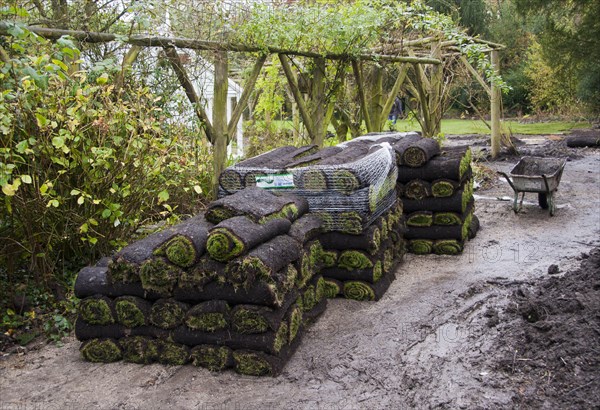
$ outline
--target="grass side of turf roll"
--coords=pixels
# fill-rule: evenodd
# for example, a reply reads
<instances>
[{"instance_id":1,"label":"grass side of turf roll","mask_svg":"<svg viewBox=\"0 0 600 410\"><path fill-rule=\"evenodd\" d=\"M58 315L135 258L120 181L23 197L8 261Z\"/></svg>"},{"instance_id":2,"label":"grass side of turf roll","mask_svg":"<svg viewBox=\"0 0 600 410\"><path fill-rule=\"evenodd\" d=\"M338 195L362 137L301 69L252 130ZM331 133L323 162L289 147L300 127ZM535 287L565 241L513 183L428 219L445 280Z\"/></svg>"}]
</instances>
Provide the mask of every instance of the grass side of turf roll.
<instances>
[{"instance_id":1,"label":"grass side of turf roll","mask_svg":"<svg viewBox=\"0 0 600 410\"><path fill-rule=\"evenodd\" d=\"M279 235L287 233L292 225L288 219L274 219L261 224L254 222L243 216L239 216L228 219L216 225L209 233L207 243L207 250L211 257L216 260L222 262L226 262L249 251L253 248Z\"/></svg>"},{"instance_id":2,"label":"grass side of turf roll","mask_svg":"<svg viewBox=\"0 0 600 410\"><path fill-rule=\"evenodd\" d=\"M105 296L98 295L89 297L82 300L79 305L78 310L80 317L87 323L94 325L107 325L115 322L113 301Z\"/></svg>"},{"instance_id":3,"label":"grass side of turf roll","mask_svg":"<svg viewBox=\"0 0 600 410\"><path fill-rule=\"evenodd\" d=\"M118 361L122 359L122 352L121 348L116 340L107 338L105 339L93 339L83 342L80 348L80 353L85 360L96 363L108 363Z\"/></svg>"},{"instance_id":4,"label":"grass side of turf roll","mask_svg":"<svg viewBox=\"0 0 600 410\"><path fill-rule=\"evenodd\" d=\"M114 303L116 312L117 322L129 328L132 328L147 325L149 320L151 307L151 303L143 298L132 296L122 296L117 298L116 298Z\"/></svg>"}]
</instances>

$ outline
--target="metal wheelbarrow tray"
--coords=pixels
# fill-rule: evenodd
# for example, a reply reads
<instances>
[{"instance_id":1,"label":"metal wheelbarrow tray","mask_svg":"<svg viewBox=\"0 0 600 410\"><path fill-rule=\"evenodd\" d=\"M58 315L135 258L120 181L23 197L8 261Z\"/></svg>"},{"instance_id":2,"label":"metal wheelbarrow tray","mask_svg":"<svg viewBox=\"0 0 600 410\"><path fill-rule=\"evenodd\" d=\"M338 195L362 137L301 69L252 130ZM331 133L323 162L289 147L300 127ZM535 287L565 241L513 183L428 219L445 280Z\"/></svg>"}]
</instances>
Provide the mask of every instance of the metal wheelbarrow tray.
<instances>
[{"instance_id":1,"label":"metal wheelbarrow tray","mask_svg":"<svg viewBox=\"0 0 600 410\"><path fill-rule=\"evenodd\" d=\"M510 185L514 192L513 210L516 214L521 209L525 193L530 192L538 193L538 197L539 205L544 209L549 209L550 215L554 215L555 209L555 204L553 196L559 185L566 162L566 158L553 158L531 157L526 156L521 159L510 172L510 176L500 170L499 174L503 175ZM518 200L519 193L523 193L522 194L520 203Z\"/></svg>"}]
</instances>

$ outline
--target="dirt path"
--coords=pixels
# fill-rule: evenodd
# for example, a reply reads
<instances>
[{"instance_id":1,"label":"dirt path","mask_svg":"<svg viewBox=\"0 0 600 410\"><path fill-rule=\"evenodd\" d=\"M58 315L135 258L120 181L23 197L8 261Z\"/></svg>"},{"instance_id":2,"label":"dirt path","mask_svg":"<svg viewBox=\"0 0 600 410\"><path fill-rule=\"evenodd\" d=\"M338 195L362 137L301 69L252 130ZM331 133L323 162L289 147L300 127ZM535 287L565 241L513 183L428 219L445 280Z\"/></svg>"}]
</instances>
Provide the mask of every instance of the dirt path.
<instances>
[{"instance_id":1,"label":"dirt path","mask_svg":"<svg viewBox=\"0 0 600 410\"><path fill-rule=\"evenodd\" d=\"M600 244L600 151L587 150L584 157L567 163L557 197L558 211L552 218L537 206L537 198L531 193L523 213L514 215L510 202L496 199L513 193L505 182L497 181L489 190L477 192L477 212L483 228L460 257L417 257L409 255L399 269L399 276L383 299L376 303L361 303L344 300L331 300L326 312L304 337L303 344L278 378L243 377L232 372L216 374L192 366L166 367L159 365L142 366L123 363L100 365L83 362L78 355L78 342L69 338L63 348L50 346L21 355L11 355L0 360L0 409L24 408L103 408L107 409L196 408L204 409L327 408L437 407L448 408L496 407L507 408L518 404L519 388L510 375L495 368L488 359L494 355L494 342L504 335L489 322L498 319L493 313L508 303L510 291L508 284L548 275L548 266L554 262L562 272L578 266L580 254ZM489 163L492 169L509 171L516 161Z\"/></svg>"}]
</instances>

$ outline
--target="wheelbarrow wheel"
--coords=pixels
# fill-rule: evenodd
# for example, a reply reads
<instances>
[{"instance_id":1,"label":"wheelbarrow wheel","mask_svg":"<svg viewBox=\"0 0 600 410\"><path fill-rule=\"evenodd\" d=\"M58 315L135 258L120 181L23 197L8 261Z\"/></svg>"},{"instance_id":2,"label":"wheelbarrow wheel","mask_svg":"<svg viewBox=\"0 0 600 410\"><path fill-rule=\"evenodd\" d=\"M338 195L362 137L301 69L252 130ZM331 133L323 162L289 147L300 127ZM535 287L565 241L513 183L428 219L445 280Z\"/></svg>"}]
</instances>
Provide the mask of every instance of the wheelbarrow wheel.
<instances>
[{"instance_id":1,"label":"wheelbarrow wheel","mask_svg":"<svg viewBox=\"0 0 600 410\"><path fill-rule=\"evenodd\" d=\"M548 202L548 198L547 193L538 193L538 200L539 206L543 209L548 209L549 205Z\"/></svg>"}]
</instances>

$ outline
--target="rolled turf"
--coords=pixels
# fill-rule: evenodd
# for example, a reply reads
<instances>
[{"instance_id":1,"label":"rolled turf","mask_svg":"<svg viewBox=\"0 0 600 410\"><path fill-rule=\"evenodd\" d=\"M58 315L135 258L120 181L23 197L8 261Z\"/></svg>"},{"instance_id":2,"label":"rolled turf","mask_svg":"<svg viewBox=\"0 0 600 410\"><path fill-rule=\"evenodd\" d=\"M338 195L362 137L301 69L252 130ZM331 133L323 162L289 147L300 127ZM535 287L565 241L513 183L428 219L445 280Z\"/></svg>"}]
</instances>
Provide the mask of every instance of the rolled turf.
<instances>
[{"instance_id":1,"label":"rolled turf","mask_svg":"<svg viewBox=\"0 0 600 410\"><path fill-rule=\"evenodd\" d=\"M192 267L205 252L208 232L213 226L213 224L205 220L203 215L199 215L174 226L172 229L175 235L164 244L155 250L154 254L164 256L172 263L180 267L185 268Z\"/></svg>"},{"instance_id":2,"label":"rolled turf","mask_svg":"<svg viewBox=\"0 0 600 410\"><path fill-rule=\"evenodd\" d=\"M338 268L342 269L351 270L359 270L373 268L377 257L372 256L367 253L363 251L348 249L350 250L341 251L338 260Z\"/></svg>"},{"instance_id":3,"label":"rolled turf","mask_svg":"<svg viewBox=\"0 0 600 410\"><path fill-rule=\"evenodd\" d=\"M409 226L404 234L405 239L430 239L434 240L443 239L453 239L461 241L468 237L468 230L471 224L472 214L469 214L464 217L464 222L460 225L448 225L444 226L440 225L425 226L421 227Z\"/></svg>"},{"instance_id":4,"label":"rolled turf","mask_svg":"<svg viewBox=\"0 0 600 410\"><path fill-rule=\"evenodd\" d=\"M383 276L377 283L373 284L361 281L354 280L350 281L345 281L343 284L343 294L345 298L361 301L375 301L381 298L387 290L395 278L395 274L392 270L391 272Z\"/></svg>"},{"instance_id":5,"label":"rolled turf","mask_svg":"<svg viewBox=\"0 0 600 410\"><path fill-rule=\"evenodd\" d=\"M108 279L109 283L132 283L140 281L139 274L140 266L145 262L153 257L154 253L177 234L174 226L157 232L126 246L114 255L109 264Z\"/></svg>"},{"instance_id":6,"label":"rolled turf","mask_svg":"<svg viewBox=\"0 0 600 410\"><path fill-rule=\"evenodd\" d=\"M80 318L87 323L94 325L107 325L115 322L114 308L113 301L108 297L100 295L96 295L82 299L78 307L78 310Z\"/></svg>"},{"instance_id":7,"label":"rolled turf","mask_svg":"<svg viewBox=\"0 0 600 410\"><path fill-rule=\"evenodd\" d=\"M122 359L122 352L121 348L116 340L107 338L99 338L97 339L93 339L83 342L80 348L80 352L83 358L88 361L98 363L108 363L118 361Z\"/></svg>"},{"instance_id":8,"label":"rolled turf","mask_svg":"<svg viewBox=\"0 0 600 410\"><path fill-rule=\"evenodd\" d=\"M186 313L189 309L189 305L173 299L161 299L152 304L150 315L150 323L162 329L173 329L182 324L186 315Z\"/></svg>"},{"instance_id":9,"label":"rolled turf","mask_svg":"<svg viewBox=\"0 0 600 410\"><path fill-rule=\"evenodd\" d=\"M463 181L468 174L471 168L471 152L469 148L463 148L451 149L445 148L441 154L433 158L419 168L401 167L398 173L398 182L405 183L414 179L420 179L431 182L440 179L447 179L455 181Z\"/></svg>"},{"instance_id":10,"label":"rolled turf","mask_svg":"<svg viewBox=\"0 0 600 410\"><path fill-rule=\"evenodd\" d=\"M241 374L255 376L277 376L285 366L289 359L294 353L300 344L301 337L297 337L291 344L282 348L278 355L274 355L258 351L249 350L245 349L241 350L237 350L233 352L234 366L235 371Z\"/></svg>"},{"instance_id":11,"label":"rolled turf","mask_svg":"<svg viewBox=\"0 0 600 410\"><path fill-rule=\"evenodd\" d=\"M411 144L404 151L402 157L402 165L414 168L420 167L424 165L432 158L440 153L440 147L437 141L432 138L423 138Z\"/></svg>"},{"instance_id":12,"label":"rolled turf","mask_svg":"<svg viewBox=\"0 0 600 410\"><path fill-rule=\"evenodd\" d=\"M217 200L210 203L205 214L206 219L212 223L217 224L227 219L237 216L245 216L255 222L260 223L270 219L279 218L285 218L293 221L300 217L308 211L308 204L304 198L292 195L287 195L277 196L263 189L255 187L249 187L233 194Z\"/></svg>"},{"instance_id":13,"label":"rolled turf","mask_svg":"<svg viewBox=\"0 0 600 410\"><path fill-rule=\"evenodd\" d=\"M304 244L318 237L322 232L322 220L318 215L312 214L305 214L297 220L293 222L288 233L289 236L293 238L301 244Z\"/></svg>"},{"instance_id":14,"label":"rolled turf","mask_svg":"<svg viewBox=\"0 0 600 410\"><path fill-rule=\"evenodd\" d=\"M225 281L225 272L226 264L213 260L208 255L204 255L194 267L181 272L178 282L178 288L197 289L201 290L204 286L213 281Z\"/></svg>"},{"instance_id":15,"label":"rolled turf","mask_svg":"<svg viewBox=\"0 0 600 410\"><path fill-rule=\"evenodd\" d=\"M427 227L431 226L434 222L434 214L430 211L418 211L410 213L406 217L406 225L410 227Z\"/></svg>"},{"instance_id":16,"label":"rolled turf","mask_svg":"<svg viewBox=\"0 0 600 410\"><path fill-rule=\"evenodd\" d=\"M402 199L405 214L418 211L426 210L434 212L453 212L464 213L473 199L472 190L472 184L470 180L464 183L462 188L454 193L451 197L445 198L437 198L431 197L420 200Z\"/></svg>"},{"instance_id":17,"label":"rolled turf","mask_svg":"<svg viewBox=\"0 0 600 410\"><path fill-rule=\"evenodd\" d=\"M395 152L396 156L396 161L398 165L402 165L404 152L409 147L413 144L423 139L420 135L415 134L411 134L403 137L397 141L392 143L391 145Z\"/></svg>"},{"instance_id":18,"label":"rolled turf","mask_svg":"<svg viewBox=\"0 0 600 410\"><path fill-rule=\"evenodd\" d=\"M182 344L175 343L170 341L161 339L157 339L156 342L158 353L158 362L165 365L183 365L190 361L191 356L190 349L186 345Z\"/></svg>"},{"instance_id":19,"label":"rolled turf","mask_svg":"<svg viewBox=\"0 0 600 410\"><path fill-rule=\"evenodd\" d=\"M141 265L140 272L141 285L144 290L155 292L165 297L170 296L175 285L182 272L181 268L171 264L165 257L154 257L147 260Z\"/></svg>"},{"instance_id":20,"label":"rolled turf","mask_svg":"<svg viewBox=\"0 0 600 410\"><path fill-rule=\"evenodd\" d=\"M132 295L142 297L151 300L155 300L161 297L160 293L144 290L140 283L109 283L108 278L108 268L100 266L83 267L79 272L76 279L74 287L74 292L76 297L81 299L98 294L101 294L110 297L115 297L127 295Z\"/></svg>"},{"instance_id":21,"label":"rolled turf","mask_svg":"<svg viewBox=\"0 0 600 410\"><path fill-rule=\"evenodd\" d=\"M298 295L296 291L292 291L286 297L281 307L275 309L263 306L243 304L236 305L231 312L231 327L233 331L242 334L254 334L263 333L269 331L276 331L287 313L290 307L296 300Z\"/></svg>"},{"instance_id":22,"label":"rolled turf","mask_svg":"<svg viewBox=\"0 0 600 410\"><path fill-rule=\"evenodd\" d=\"M245 253L258 245L267 241L279 235L285 234L289 231L291 224L289 220L280 218L270 220L261 225L243 216L238 216L226 220L214 226L209 233L207 243L207 248L208 252L213 259L221 262L225 262Z\"/></svg>"},{"instance_id":23,"label":"rolled turf","mask_svg":"<svg viewBox=\"0 0 600 410\"><path fill-rule=\"evenodd\" d=\"M325 287L325 294L327 298L335 298L343 293L343 282L329 277L324 273Z\"/></svg>"},{"instance_id":24,"label":"rolled turf","mask_svg":"<svg viewBox=\"0 0 600 410\"><path fill-rule=\"evenodd\" d=\"M464 241L461 241L453 239L445 239L439 240L434 241L433 248L433 253L440 255L456 255L461 253L464 245Z\"/></svg>"},{"instance_id":25,"label":"rolled turf","mask_svg":"<svg viewBox=\"0 0 600 410\"><path fill-rule=\"evenodd\" d=\"M280 323L277 331L269 331L258 334L241 334L228 331L204 332L189 329L188 327L181 326L174 330L173 335L173 341L182 344L192 346L204 344L226 346L235 349L249 349L266 352L272 354L278 354L284 346L288 344L289 338L289 329L286 321Z\"/></svg>"},{"instance_id":26,"label":"rolled turf","mask_svg":"<svg viewBox=\"0 0 600 410\"><path fill-rule=\"evenodd\" d=\"M381 244L382 237L381 230L377 224L373 224L357 235L346 234L339 232L331 232L322 234L319 238L319 240L323 248L328 249L342 250L349 249L363 250L367 251L371 254L377 253Z\"/></svg>"},{"instance_id":27,"label":"rolled turf","mask_svg":"<svg viewBox=\"0 0 600 410\"><path fill-rule=\"evenodd\" d=\"M433 241L429 239L412 239L408 241L408 251L417 255L427 255L433 252Z\"/></svg>"},{"instance_id":28,"label":"rolled turf","mask_svg":"<svg viewBox=\"0 0 600 410\"><path fill-rule=\"evenodd\" d=\"M299 243L288 235L280 235L256 247L246 254L229 262L226 268L226 275L227 281L233 284L239 284L247 287L256 281L265 281L269 284L274 275L296 260L300 259L301 248Z\"/></svg>"},{"instance_id":29,"label":"rolled turf","mask_svg":"<svg viewBox=\"0 0 600 410\"><path fill-rule=\"evenodd\" d=\"M327 283L328 280L334 279L338 281L358 280L371 283L375 283L380 280L383 274L383 270L382 261L376 261L372 268L350 270L338 268L329 268L321 270L321 274L325 277L328 292L334 293L335 289L329 289L330 283ZM335 292L335 295L339 294L342 289Z\"/></svg>"},{"instance_id":30,"label":"rolled turf","mask_svg":"<svg viewBox=\"0 0 600 410\"><path fill-rule=\"evenodd\" d=\"M212 300L197 304L190 308L185 315L184 322L187 327L193 330L198 330L204 332L212 332L224 330L230 328L231 313L231 309L226 301L218 300Z\"/></svg>"},{"instance_id":31,"label":"rolled turf","mask_svg":"<svg viewBox=\"0 0 600 410\"><path fill-rule=\"evenodd\" d=\"M268 280L258 281L251 284L247 287L225 283L220 283L216 281L210 282L201 289L177 288L174 291L174 297L178 300L193 304L214 299L224 300L232 304L239 304L241 303L263 305L273 307L280 307L283 302L286 295L294 287L297 276L297 272L293 265L289 265L278 272Z\"/></svg>"},{"instance_id":32,"label":"rolled turf","mask_svg":"<svg viewBox=\"0 0 600 410\"><path fill-rule=\"evenodd\" d=\"M158 360L158 348L156 340L155 338L144 336L128 336L118 340L118 342L121 347L123 360L127 362L139 364L150 364Z\"/></svg>"},{"instance_id":33,"label":"rolled turf","mask_svg":"<svg viewBox=\"0 0 600 410\"><path fill-rule=\"evenodd\" d=\"M149 301L139 297L131 296L122 296L115 299L114 303L116 314L117 322L129 328L132 328L147 325L149 324L149 320L151 307L151 303Z\"/></svg>"},{"instance_id":34,"label":"rolled turf","mask_svg":"<svg viewBox=\"0 0 600 410\"><path fill-rule=\"evenodd\" d=\"M309 168L299 173L299 177L295 178L295 183L297 187L303 190L314 192L323 192L329 189L326 175L324 171L320 169Z\"/></svg>"},{"instance_id":35,"label":"rolled turf","mask_svg":"<svg viewBox=\"0 0 600 410\"><path fill-rule=\"evenodd\" d=\"M453 195L455 191L460 187L460 183L456 181L448 179L436 179L431 184L431 195L435 197L442 198L449 197Z\"/></svg>"},{"instance_id":36,"label":"rolled turf","mask_svg":"<svg viewBox=\"0 0 600 410\"><path fill-rule=\"evenodd\" d=\"M431 186L429 182L419 179L414 179L404 184L404 197L410 199L417 200L421 200L431 196Z\"/></svg>"},{"instance_id":37,"label":"rolled turf","mask_svg":"<svg viewBox=\"0 0 600 410\"><path fill-rule=\"evenodd\" d=\"M192 364L196 366L203 367L211 371L221 371L227 368L233 367L233 351L229 348L230 347L204 344L195 346L191 349L191 356Z\"/></svg>"}]
</instances>

